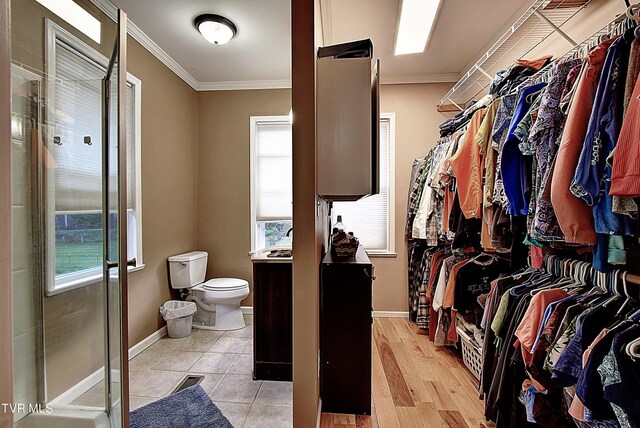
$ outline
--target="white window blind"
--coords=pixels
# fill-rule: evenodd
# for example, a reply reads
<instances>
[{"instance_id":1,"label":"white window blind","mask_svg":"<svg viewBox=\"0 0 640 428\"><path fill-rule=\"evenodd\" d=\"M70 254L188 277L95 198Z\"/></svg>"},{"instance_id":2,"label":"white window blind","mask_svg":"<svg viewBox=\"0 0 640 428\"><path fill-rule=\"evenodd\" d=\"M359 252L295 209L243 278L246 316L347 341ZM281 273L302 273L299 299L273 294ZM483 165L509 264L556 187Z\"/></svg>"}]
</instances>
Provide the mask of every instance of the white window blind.
<instances>
[{"instance_id":1,"label":"white window blind","mask_svg":"<svg viewBox=\"0 0 640 428\"><path fill-rule=\"evenodd\" d=\"M284 122L257 122L255 130L256 134L254 183L255 187L256 221L264 221L287 220L292 218L292 133L291 124Z\"/></svg>"},{"instance_id":2,"label":"white window blind","mask_svg":"<svg viewBox=\"0 0 640 428\"><path fill-rule=\"evenodd\" d=\"M55 161L54 169L55 179L55 212L100 211L102 206L102 137L101 80L105 74L105 68L57 39L55 53L55 83L53 113L53 133L59 144L49 144L49 150ZM135 136L135 125L134 114L135 92L132 86L127 85L127 121L126 125L127 143L127 164L134 165L133 158ZM135 193L134 173L135 168L127 168L127 208L132 209L132 197ZM111 113L112 121L111 138L115 137L117 88L112 83L111 94ZM111 144L110 161L111 176L115 178L116 158L116 144ZM85 137L90 138L91 145L85 143ZM111 188L115 189L115 180L111 181Z\"/></svg>"},{"instance_id":3,"label":"white window blind","mask_svg":"<svg viewBox=\"0 0 640 428\"><path fill-rule=\"evenodd\" d=\"M383 117L380 122L380 193L354 202L333 202L332 223L336 221L337 215L341 215L344 224L348 232L353 232L367 251L380 253L393 252L390 229L392 225L390 219L391 215L390 211L393 207L391 201L391 162L392 156L391 145L391 118Z\"/></svg>"}]
</instances>

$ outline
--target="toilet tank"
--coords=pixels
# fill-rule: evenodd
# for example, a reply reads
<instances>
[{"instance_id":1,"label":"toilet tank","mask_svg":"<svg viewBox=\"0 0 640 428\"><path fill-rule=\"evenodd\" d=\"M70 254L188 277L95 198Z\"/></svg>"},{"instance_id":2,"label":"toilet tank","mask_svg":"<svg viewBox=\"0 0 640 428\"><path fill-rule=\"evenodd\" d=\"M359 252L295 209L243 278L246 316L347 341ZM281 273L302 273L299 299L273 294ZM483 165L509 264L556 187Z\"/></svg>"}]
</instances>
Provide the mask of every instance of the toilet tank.
<instances>
[{"instance_id":1,"label":"toilet tank","mask_svg":"<svg viewBox=\"0 0 640 428\"><path fill-rule=\"evenodd\" d=\"M205 279L208 257L208 253L203 251L194 251L192 252L172 256L168 258L169 264L171 287L175 289L191 288L196 285L203 283Z\"/></svg>"}]
</instances>

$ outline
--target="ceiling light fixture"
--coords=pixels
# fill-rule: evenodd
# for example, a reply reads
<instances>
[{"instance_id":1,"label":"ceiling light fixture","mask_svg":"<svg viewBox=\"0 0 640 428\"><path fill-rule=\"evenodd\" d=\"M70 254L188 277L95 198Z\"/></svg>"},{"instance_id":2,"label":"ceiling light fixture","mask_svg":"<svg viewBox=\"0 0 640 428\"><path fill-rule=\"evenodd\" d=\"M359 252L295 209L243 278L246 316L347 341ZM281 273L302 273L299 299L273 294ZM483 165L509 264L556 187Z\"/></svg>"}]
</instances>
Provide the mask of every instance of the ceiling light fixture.
<instances>
[{"instance_id":1,"label":"ceiling light fixture","mask_svg":"<svg viewBox=\"0 0 640 428\"><path fill-rule=\"evenodd\" d=\"M229 42L237 33L237 27L232 21L222 16L215 14L203 14L196 17L194 21L194 25L206 40L213 44L220 45Z\"/></svg>"},{"instance_id":2,"label":"ceiling light fixture","mask_svg":"<svg viewBox=\"0 0 640 428\"><path fill-rule=\"evenodd\" d=\"M395 55L399 55L420 53L424 52L435 22L440 5L441 0L402 0L401 14L397 32L395 51Z\"/></svg>"}]
</instances>

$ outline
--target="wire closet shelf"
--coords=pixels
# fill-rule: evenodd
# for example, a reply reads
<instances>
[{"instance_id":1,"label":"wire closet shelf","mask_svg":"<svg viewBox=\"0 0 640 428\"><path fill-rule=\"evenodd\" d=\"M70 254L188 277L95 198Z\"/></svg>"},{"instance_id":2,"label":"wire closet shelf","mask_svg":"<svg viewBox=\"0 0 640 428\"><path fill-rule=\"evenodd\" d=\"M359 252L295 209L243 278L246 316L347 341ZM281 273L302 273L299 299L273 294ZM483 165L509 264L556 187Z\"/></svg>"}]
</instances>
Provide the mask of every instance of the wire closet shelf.
<instances>
[{"instance_id":1,"label":"wire closet shelf","mask_svg":"<svg viewBox=\"0 0 640 428\"><path fill-rule=\"evenodd\" d=\"M514 60L523 58L553 34L558 34L568 42L568 50L572 49L578 44L562 31L561 27L588 4L590 0L536 0L517 21L512 24L507 30L476 62L447 93L441 100L438 107L448 104L452 104L459 108L464 107L467 103L486 91L497 72L510 66Z\"/></svg>"}]
</instances>

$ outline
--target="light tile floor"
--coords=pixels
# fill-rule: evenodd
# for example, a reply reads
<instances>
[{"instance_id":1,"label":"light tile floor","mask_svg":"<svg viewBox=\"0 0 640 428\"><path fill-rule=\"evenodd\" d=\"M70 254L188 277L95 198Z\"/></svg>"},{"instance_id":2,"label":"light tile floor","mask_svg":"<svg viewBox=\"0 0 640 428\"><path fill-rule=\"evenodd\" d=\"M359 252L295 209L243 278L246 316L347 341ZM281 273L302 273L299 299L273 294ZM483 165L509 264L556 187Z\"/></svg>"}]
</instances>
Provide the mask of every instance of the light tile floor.
<instances>
[{"instance_id":1,"label":"light tile floor","mask_svg":"<svg viewBox=\"0 0 640 428\"><path fill-rule=\"evenodd\" d=\"M235 428L278 427L288 428L292 426L292 384L288 382L252 381L253 356L252 327L252 316L244 316L248 326L240 330L221 332L194 329L189 337L181 339L162 338L130 361L130 405L132 410L169 395L188 374L197 374L206 376L200 385L229 420ZM92 405L95 400L100 403L103 397L104 386L96 385L72 404Z\"/></svg>"}]
</instances>

